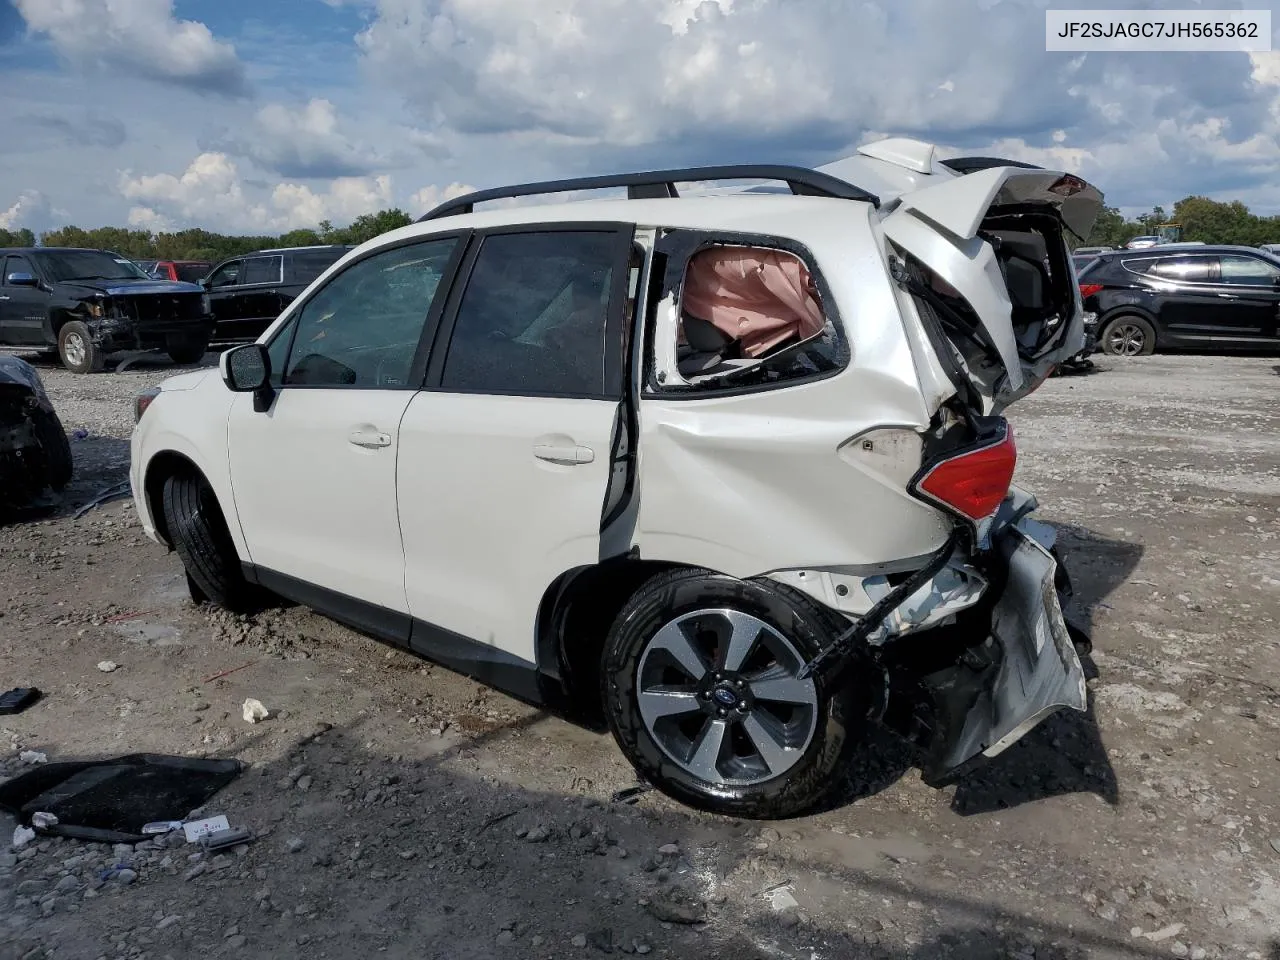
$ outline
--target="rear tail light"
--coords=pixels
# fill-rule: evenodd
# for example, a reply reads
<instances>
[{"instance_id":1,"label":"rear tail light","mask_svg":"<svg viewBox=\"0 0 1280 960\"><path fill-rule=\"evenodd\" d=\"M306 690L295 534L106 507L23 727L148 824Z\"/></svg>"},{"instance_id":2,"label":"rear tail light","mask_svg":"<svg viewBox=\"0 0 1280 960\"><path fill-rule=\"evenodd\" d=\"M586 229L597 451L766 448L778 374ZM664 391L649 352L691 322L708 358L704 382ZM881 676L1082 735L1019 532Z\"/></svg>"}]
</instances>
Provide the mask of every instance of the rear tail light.
<instances>
[{"instance_id":1,"label":"rear tail light","mask_svg":"<svg viewBox=\"0 0 1280 960\"><path fill-rule=\"evenodd\" d=\"M1081 298L1085 299L1098 293L1103 289L1103 284L1095 283L1090 283L1086 284L1082 283L1079 287Z\"/></svg>"},{"instance_id":2,"label":"rear tail light","mask_svg":"<svg viewBox=\"0 0 1280 960\"><path fill-rule=\"evenodd\" d=\"M150 388L137 395L134 402L135 424L139 423L141 418L160 391L159 388Z\"/></svg>"},{"instance_id":3,"label":"rear tail light","mask_svg":"<svg viewBox=\"0 0 1280 960\"><path fill-rule=\"evenodd\" d=\"M971 522L978 523L994 514L1006 497L1016 467L1016 449L1011 427L1006 422L997 436L987 439L980 444L949 453L924 467L911 485L912 492Z\"/></svg>"}]
</instances>

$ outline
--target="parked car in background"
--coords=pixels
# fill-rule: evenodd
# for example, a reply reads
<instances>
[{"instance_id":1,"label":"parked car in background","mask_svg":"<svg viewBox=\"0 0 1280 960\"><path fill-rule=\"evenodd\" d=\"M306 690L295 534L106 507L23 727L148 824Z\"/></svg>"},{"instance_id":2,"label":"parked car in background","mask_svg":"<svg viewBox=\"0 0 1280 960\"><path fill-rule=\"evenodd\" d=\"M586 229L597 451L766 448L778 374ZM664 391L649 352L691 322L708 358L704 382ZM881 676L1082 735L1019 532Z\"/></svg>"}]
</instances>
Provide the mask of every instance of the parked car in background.
<instances>
[{"instance_id":1,"label":"parked car in background","mask_svg":"<svg viewBox=\"0 0 1280 960\"><path fill-rule=\"evenodd\" d=\"M1073 252L1073 257L1080 257L1088 255L1095 255L1113 251L1115 248L1108 246L1082 246L1076 248Z\"/></svg>"},{"instance_id":2,"label":"parked car in background","mask_svg":"<svg viewBox=\"0 0 1280 960\"><path fill-rule=\"evenodd\" d=\"M1161 246L1149 249L1120 251L1098 257L1079 277L1085 312L1098 315L1099 340L1105 353L1124 356L1146 355L1163 348L1275 349L1280 343L1277 319L1280 314L1280 260L1251 247L1202 245L1194 247Z\"/></svg>"},{"instance_id":3,"label":"parked car in background","mask_svg":"<svg viewBox=\"0 0 1280 960\"><path fill-rule=\"evenodd\" d=\"M744 817L785 817L808 809L846 781L853 750L873 743L866 724L880 721L918 746L927 782L940 785L1010 746L1055 710L1086 710L1085 638L1061 614L1070 590L1049 525L1029 519L1035 498L1011 485L1017 454L1005 411L1083 346L1079 298L1063 236L1091 230L1102 195L1075 175L987 158L939 159L933 145L898 139L865 145L826 171L752 166L664 171L512 187L463 196L360 247L291 304L261 340L223 352L219 369L177 376L138 400L129 479L145 533L178 551L194 598L250 608L264 587L538 703L605 714L619 746L644 778L686 803ZM783 179L788 195L679 197L676 184L714 180ZM480 201L619 186L635 197L472 211Z\"/></svg>"},{"instance_id":4,"label":"parked car in background","mask_svg":"<svg viewBox=\"0 0 1280 960\"><path fill-rule=\"evenodd\" d=\"M208 292L215 320L213 339L216 343L250 342L257 339L292 301L330 266L353 248L347 244L265 250L224 260L213 269L202 282Z\"/></svg>"},{"instance_id":5,"label":"parked car in background","mask_svg":"<svg viewBox=\"0 0 1280 960\"><path fill-rule=\"evenodd\" d=\"M1259 247L1260 250L1273 256L1280 256L1280 244L1264 244Z\"/></svg>"},{"instance_id":6,"label":"parked car in background","mask_svg":"<svg viewBox=\"0 0 1280 960\"><path fill-rule=\"evenodd\" d=\"M1140 249L1147 248L1161 244L1161 237L1153 235L1145 235L1132 238L1125 246L1128 249Z\"/></svg>"},{"instance_id":7,"label":"parked car in background","mask_svg":"<svg viewBox=\"0 0 1280 960\"><path fill-rule=\"evenodd\" d=\"M150 275L157 279L195 283L200 283L209 272L214 262L205 260L159 260L149 270Z\"/></svg>"},{"instance_id":8,"label":"parked car in background","mask_svg":"<svg viewBox=\"0 0 1280 960\"><path fill-rule=\"evenodd\" d=\"M177 363L195 363L205 354L212 328L212 317L204 290L196 284L151 279L130 259L106 250L40 247L0 249L0 345L57 351L65 367L76 373L101 371L107 355L117 351L163 349Z\"/></svg>"},{"instance_id":9,"label":"parked car in background","mask_svg":"<svg viewBox=\"0 0 1280 960\"><path fill-rule=\"evenodd\" d=\"M144 259L138 260L136 259L133 261L146 275L151 276L154 269L159 261L154 259Z\"/></svg>"},{"instance_id":10,"label":"parked car in background","mask_svg":"<svg viewBox=\"0 0 1280 960\"><path fill-rule=\"evenodd\" d=\"M0 515L10 509L30 506L54 492L60 491L71 481L73 469L72 453L65 431L35 368L19 357L0 355Z\"/></svg>"}]
</instances>

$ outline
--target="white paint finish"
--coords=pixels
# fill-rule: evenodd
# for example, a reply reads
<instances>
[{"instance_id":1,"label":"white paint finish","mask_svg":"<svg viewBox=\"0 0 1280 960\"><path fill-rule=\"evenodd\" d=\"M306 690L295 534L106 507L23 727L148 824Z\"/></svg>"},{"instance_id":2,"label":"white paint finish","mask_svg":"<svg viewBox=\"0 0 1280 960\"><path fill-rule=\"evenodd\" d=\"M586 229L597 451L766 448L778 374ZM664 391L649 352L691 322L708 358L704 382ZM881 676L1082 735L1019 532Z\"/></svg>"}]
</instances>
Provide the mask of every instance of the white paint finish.
<instances>
[{"instance_id":1,"label":"white paint finish","mask_svg":"<svg viewBox=\"0 0 1280 960\"><path fill-rule=\"evenodd\" d=\"M908 138L888 138L860 146L857 152L861 155L886 162L919 173L930 173L933 169L936 149L933 144Z\"/></svg>"},{"instance_id":2,"label":"white paint finish","mask_svg":"<svg viewBox=\"0 0 1280 960\"><path fill-rule=\"evenodd\" d=\"M932 552L945 540L946 528L937 511L886 484L837 455L837 450L851 437L887 420L903 422L905 403L895 408L886 401L895 393L890 383L875 373L855 368L835 377L805 385L731 397L684 400L642 399L640 406L640 505L636 537L642 557L699 565L742 578L786 567L874 564Z\"/></svg>"},{"instance_id":3,"label":"white paint finish","mask_svg":"<svg viewBox=\"0 0 1280 960\"><path fill-rule=\"evenodd\" d=\"M401 417L414 394L409 391L284 387L267 413L255 412L252 394L236 394L228 422L227 450L237 511L251 561L256 565L396 611L407 611L403 582L404 556L397 513L396 481L397 437ZM390 445L370 448L350 442L354 432L389 434Z\"/></svg>"},{"instance_id":4,"label":"white paint finish","mask_svg":"<svg viewBox=\"0 0 1280 960\"><path fill-rule=\"evenodd\" d=\"M142 491L145 472L158 452L174 452L189 459L206 477L222 508L238 555L244 560L248 557L246 544L235 513L230 472L226 456L226 432L227 416L235 397L217 376L208 376L204 370L163 381L159 395L155 397L132 434L130 476L136 509L147 535L158 542L155 523Z\"/></svg>"},{"instance_id":5,"label":"white paint finish","mask_svg":"<svg viewBox=\"0 0 1280 960\"><path fill-rule=\"evenodd\" d=\"M413 398L400 429L399 485L405 546L405 589L413 616L499 648L528 661L535 661L535 625L538 606L547 587L564 571L598 562L600 521L610 470L610 442L617 405L616 401L422 392ZM535 457L535 447L589 448L593 458L570 466Z\"/></svg>"}]
</instances>

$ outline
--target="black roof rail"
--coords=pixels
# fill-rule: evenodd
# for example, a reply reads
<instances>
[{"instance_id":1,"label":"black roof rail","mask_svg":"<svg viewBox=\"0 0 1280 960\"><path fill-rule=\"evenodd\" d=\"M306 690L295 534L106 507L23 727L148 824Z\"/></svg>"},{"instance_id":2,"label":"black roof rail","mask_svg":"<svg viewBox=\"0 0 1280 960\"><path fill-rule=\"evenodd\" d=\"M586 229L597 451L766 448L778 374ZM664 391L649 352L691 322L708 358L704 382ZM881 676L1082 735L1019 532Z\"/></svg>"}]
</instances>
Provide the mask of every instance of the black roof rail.
<instances>
[{"instance_id":1,"label":"black roof rail","mask_svg":"<svg viewBox=\"0 0 1280 960\"><path fill-rule=\"evenodd\" d=\"M794 195L819 196L869 202L879 207L880 200L876 195L830 175L801 167L785 165L723 165L597 176L522 184L477 191L442 203L418 220L422 222L448 216L473 212L475 204L494 200L575 191L627 187L628 199L674 198L678 196L675 183L735 179L766 179L786 182Z\"/></svg>"},{"instance_id":2,"label":"black roof rail","mask_svg":"<svg viewBox=\"0 0 1280 960\"><path fill-rule=\"evenodd\" d=\"M1036 165L1025 162L999 158L974 156L976 157L960 157L940 161L942 165L947 167L960 174L968 174L988 169L1000 167L1014 167L1028 169L1044 169Z\"/></svg>"}]
</instances>

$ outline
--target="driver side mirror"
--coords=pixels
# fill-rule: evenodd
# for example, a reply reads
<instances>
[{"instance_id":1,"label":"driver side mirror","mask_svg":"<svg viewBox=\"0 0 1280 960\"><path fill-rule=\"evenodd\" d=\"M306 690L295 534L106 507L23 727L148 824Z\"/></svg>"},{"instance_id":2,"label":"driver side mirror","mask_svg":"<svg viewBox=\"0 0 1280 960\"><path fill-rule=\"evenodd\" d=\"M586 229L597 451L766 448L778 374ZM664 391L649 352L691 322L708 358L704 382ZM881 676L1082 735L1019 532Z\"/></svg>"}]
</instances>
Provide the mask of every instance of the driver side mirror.
<instances>
[{"instance_id":1,"label":"driver side mirror","mask_svg":"<svg viewBox=\"0 0 1280 960\"><path fill-rule=\"evenodd\" d=\"M6 281L8 285L14 286L39 287L38 281L33 274L24 272L13 272L7 276Z\"/></svg>"},{"instance_id":2,"label":"driver side mirror","mask_svg":"<svg viewBox=\"0 0 1280 960\"><path fill-rule=\"evenodd\" d=\"M252 343L236 347L223 353L219 361L221 376L227 387L234 392L254 393L254 410L263 413L269 408L275 392L270 383L271 369L270 356L265 346L257 343Z\"/></svg>"}]
</instances>

